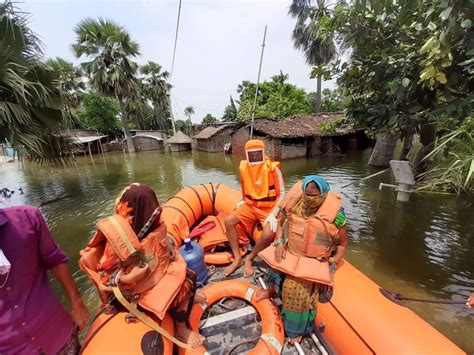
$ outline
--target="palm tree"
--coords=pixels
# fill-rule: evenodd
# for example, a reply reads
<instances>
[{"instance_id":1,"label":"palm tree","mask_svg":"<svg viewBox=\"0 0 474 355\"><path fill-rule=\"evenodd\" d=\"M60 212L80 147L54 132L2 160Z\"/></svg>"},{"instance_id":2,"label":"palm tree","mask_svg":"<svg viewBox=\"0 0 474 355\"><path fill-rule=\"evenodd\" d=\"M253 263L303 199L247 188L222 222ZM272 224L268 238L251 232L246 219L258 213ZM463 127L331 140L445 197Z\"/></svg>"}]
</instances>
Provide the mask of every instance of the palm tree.
<instances>
[{"instance_id":1,"label":"palm tree","mask_svg":"<svg viewBox=\"0 0 474 355\"><path fill-rule=\"evenodd\" d=\"M191 106L189 106L185 108L184 111L185 116L187 116L189 120L191 120L191 116L196 113L195 112L195 111L193 107Z\"/></svg>"},{"instance_id":2,"label":"palm tree","mask_svg":"<svg viewBox=\"0 0 474 355\"><path fill-rule=\"evenodd\" d=\"M230 95L230 104L226 106L223 115L221 119L224 122L234 122L238 120L237 116L238 114L238 109L236 106L234 99Z\"/></svg>"},{"instance_id":3,"label":"palm tree","mask_svg":"<svg viewBox=\"0 0 474 355\"><path fill-rule=\"evenodd\" d=\"M74 29L77 37L76 42L72 47L77 58L84 56L90 60L82 63L82 66L89 79L91 86L106 95L116 97L119 102L121 110L125 137L127 141L129 152L135 152L129 129L128 114L126 107L125 98L136 90L138 83L135 76L138 66L131 58L139 55L139 45L131 39L129 34L125 28L112 21L101 18L97 20L86 18Z\"/></svg>"},{"instance_id":4,"label":"palm tree","mask_svg":"<svg viewBox=\"0 0 474 355\"><path fill-rule=\"evenodd\" d=\"M187 117L188 118L185 123L186 123L186 130L188 135L191 135L192 127L192 125L191 116L196 113L195 112L194 108L191 106L189 106L184 109L184 113Z\"/></svg>"},{"instance_id":5,"label":"palm tree","mask_svg":"<svg viewBox=\"0 0 474 355\"><path fill-rule=\"evenodd\" d=\"M33 160L58 159L67 141L60 135L61 125L63 121L61 110L61 99L57 84L57 76L55 72L45 65L42 61L41 43L37 36L28 28L28 19L26 14L17 10L11 1L0 3L0 142L7 141L17 148L23 147Z\"/></svg>"},{"instance_id":6,"label":"palm tree","mask_svg":"<svg viewBox=\"0 0 474 355\"><path fill-rule=\"evenodd\" d=\"M325 17L330 16L331 10L328 6L326 0L317 0L314 6L312 0L293 0L288 12L290 16L296 18L296 23L292 35L295 48L304 52L307 63L313 66L319 66L327 64L336 57L336 46L333 38L321 35L319 31L318 21ZM321 97L322 75L317 75L317 91L315 107L317 113L321 111Z\"/></svg>"},{"instance_id":7,"label":"palm tree","mask_svg":"<svg viewBox=\"0 0 474 355\"><path fill-rule=\"evenodd\" d=\"M153 104L154 118L159 129L166 130L167 126L167 120L171 117L169 94L171 87L171 85L167 83L169 76L169 72L165 71L161 71L162 67L157 63L150 61L139 69L144 76L143 81L144 91L147 97Z\"/></svg>"},{"instance_id":8,"label":"palm tree","mask_svg":"<svg viewBox=\"0 0 474 355\"><path fill-rule=\"evenodd\" d=\"M63 105L63 111L64 125L67 129L76 127L78 124L78 120L73 110L75 108L79 105L79 99L78 95L85 89L85 84L82 80L82 73L80 69L76 67L71 63L57 56L55 59L50 59L45 63L58 74L58 85Z\"/></svg>"}]
</instances>

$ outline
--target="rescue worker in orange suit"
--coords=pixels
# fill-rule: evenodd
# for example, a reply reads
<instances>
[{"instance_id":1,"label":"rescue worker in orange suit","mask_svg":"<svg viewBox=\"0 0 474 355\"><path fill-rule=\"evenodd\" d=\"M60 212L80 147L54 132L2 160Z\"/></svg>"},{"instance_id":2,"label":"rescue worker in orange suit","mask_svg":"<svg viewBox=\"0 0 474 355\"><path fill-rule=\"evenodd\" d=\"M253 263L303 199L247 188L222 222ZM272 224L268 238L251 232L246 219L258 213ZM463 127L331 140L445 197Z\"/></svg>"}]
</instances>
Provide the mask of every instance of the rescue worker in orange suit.
<instances>
[{"instance_id":1,"label":"rescue worker in orange suit","mask_svg":"<svg viewBox=\"0 0 474 355\"><path fill-rule=\"evenodd\" d=\"M240 254L238 233L236 227L240 223L250 230L255 223L261 223L263 230L261 237L255 241L255 245L251 252L244 261L244 277L251 277L255 271L252 265L254 259L260 251L270 245L277 229L277 217L279 210L278 206L285 194L284 181L279 167L280 163L271 161L265 154L263 140L248 140L245 145L246 160L242 160L239 167L241 179L241 185L243 200L235 211L227 216L225 223L227 236L234 260L224 271L224 275L229 276L242 264L242 258Z\"/></svg>"},{"instance_id":2,"label":"rescue worker in orange suit","mask_svg":"<svg viewBox=\"0 0 474 355\"><path fill-rule=\"evenodd\" d=\"M193 302L205 302L205 297L196 292L196 278L194 273L186 268L186 263L174 246L174 241L167 236L167 229L161 218L161 207L153 190L145 185L135 183L126 187L120 194L115 203L115 215L97 221L97 231L85 249L81 251L80 265L96 285L103 303L107 305L109 294L118 288L125 298L139 296L137 302L139 306L160 319L168 312L175 322L175 337L180 340L194 347L200 346L205 338L199 334L191 330L187 324Z\"/></svg>"}]
</instances>

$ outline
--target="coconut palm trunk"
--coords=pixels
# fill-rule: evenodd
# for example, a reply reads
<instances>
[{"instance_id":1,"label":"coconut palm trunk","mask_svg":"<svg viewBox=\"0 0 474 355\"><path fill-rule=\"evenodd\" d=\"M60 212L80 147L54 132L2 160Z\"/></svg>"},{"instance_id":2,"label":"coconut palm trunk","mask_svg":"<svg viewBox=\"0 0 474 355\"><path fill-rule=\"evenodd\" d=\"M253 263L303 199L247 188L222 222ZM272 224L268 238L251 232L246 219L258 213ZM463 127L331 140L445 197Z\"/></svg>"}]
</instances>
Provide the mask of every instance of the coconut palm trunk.
<instances>
[{"instance_id":1,"label":"coconut palm trunk","mask_svg":"<svg viewBox=\"0 0 474 355\"><path fill-rule=\"evenodd\" d=\"M320 113L321 112L322 98L322 77L320 74L317 78L317 88L315 104L315 111L316 113Z\"/></svg>"},{"instance_id":2,"label":"coconut palm trunk","mask_svg":"<svg viewBox=\"0 0 474 355\"><path fill-rule=\"evenodd\" d=\"M124 101L122 97L119 97L119 102L121 110L121 119L122 119L124 135L127 143L128 151L129 153L133 153L135 152L135 148L129 128L129 124L128 120L127 113Z\"/></svg>"}]
</instances>

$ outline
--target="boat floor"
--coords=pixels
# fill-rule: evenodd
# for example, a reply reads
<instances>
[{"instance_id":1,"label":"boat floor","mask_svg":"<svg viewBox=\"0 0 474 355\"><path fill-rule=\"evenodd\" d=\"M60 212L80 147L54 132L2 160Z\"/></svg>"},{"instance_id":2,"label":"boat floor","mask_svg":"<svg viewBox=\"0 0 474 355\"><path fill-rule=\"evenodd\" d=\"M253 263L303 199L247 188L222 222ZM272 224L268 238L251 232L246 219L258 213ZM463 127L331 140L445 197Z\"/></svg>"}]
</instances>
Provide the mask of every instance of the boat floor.
<instances>
[{"instance_id":1,"label":"boat floor","mask_svg":"<svg viewBox=\"0 0 474 355\"><path fill-rule=\"evenodd\" d=\"M261 330L261 323L258 314L254 308L244 300L233 298L227 298L215 304L206 311L201 319L200 328L200 333L206 337L204 344L209 354L216 355L227 354L231 349L233 354L240 354L245 353L252 349L260 338ZM252 278L245 278L243 275L243 265L230 276L226 278L223 274L224 267L210 268L209 273L208 283L214 283L225 280L234 279L242 279L261 287L263 287L259 278L263 280L267 270L264 262L258 259L255 261L256 273ZM325 343L321 333L316 331L315 333L321 342L323 342L326 351L320 351L311 337L306 337L300 344L300 354L333 354L329 346ZM298 354L298 350L295 346L286 343L281 354ZM275 303L280 308L282 300L276 299Z\"/></svg>"}]
</instances>

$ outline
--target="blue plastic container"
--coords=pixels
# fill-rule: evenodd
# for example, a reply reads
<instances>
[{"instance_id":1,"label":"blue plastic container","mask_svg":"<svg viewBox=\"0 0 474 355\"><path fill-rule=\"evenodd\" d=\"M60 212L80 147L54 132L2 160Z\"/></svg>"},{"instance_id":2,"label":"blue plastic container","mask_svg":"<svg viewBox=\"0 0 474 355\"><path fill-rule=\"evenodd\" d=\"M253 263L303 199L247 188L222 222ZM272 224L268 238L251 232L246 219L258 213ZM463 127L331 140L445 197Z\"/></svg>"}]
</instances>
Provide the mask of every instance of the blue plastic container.
<instances>
[{"instance_id":1,"label":"blue plastic container","mask_svg":"<svg viewBox=\"0 0 474 355\"><path fill-rule=\"evenodd\" d=\"M184 242L184 244L179 249L180 253L185 260L188 268L192 270L196 273L197 281L198 283L205 284L207 280L208 275L207 268L204 261L204 251L202 247L198 243L192 242L188 237Z\"/></svg>"}]
</instances>

